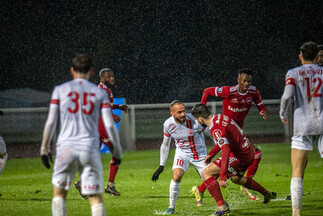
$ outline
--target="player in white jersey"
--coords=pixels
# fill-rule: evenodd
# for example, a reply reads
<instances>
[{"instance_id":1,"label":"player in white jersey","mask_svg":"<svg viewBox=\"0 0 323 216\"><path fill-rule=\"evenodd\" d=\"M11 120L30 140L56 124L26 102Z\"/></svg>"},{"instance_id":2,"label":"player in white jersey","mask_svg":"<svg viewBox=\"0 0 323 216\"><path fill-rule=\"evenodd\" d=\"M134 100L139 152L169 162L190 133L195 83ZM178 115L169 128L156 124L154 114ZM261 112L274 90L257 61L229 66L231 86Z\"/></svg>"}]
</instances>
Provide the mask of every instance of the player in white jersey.
<instances>
[{"instance_id":1,"label":"player in white jersey","mask_svg":"<svg viewBox=\"0 0 323 216\"><path fill-rule=\"evenodd\" d=\"M6 145L3 139L0 134L0 175L1 175L5 167L8 156L6 148ZM1 112L0 110L0 116L4 115L3 114L2 110Z\"/></svg>"},{"instance_id":2,"label":"player in white jersey","mask_svg":"<svg viewBox=\"0 0 323 216\"><path fill-rule=\"evenodd\" d=\"M64 83L55 87L51 99L48 117L44 129L41 150L41 157L44 165L50 169L49 159L51 159L51 154L50 143L56 127L58 117L60 117L60 131L56 145L56 157L52 179L53 189L52 212L53 216L60 215L66 215L66 206L65 201L69 189L77 171L80 172L80 177L82 185L82 193L89 196L89 202L91 206L91 211L93 216L101 216L106 214L102 193L103 191L103 171L99 149L100 143L98 129L98 123L100 112L102 116L104 124L115 148L114 157L121 159L122 152L117 131L111 114L110 101L105 91L88 81L93 74L92 63L91 59L85 55L82 54L77 56L73 59L71 71L73 76L73 80Z\"/></svg>"},{"instance_id":3,"label":"player in white jersey","mask_svg":"<svg viewBox=\"0 0 323 216\"><path fill-rule=\"evenodd\" d=\"M184 104L182 102L175 100L170 105L170 111L171 117L166 120L163 125L164 135L162 144L160 148L160 165L152 177L152 181L157 181L160 173L163 172L166 161L167 160L170 147L171 139L173 138L175 142L176 148L173 164L173 177L170 183L170 204L164 214L173 214L175 209L175 204L180 192L180 183L184 174L191 164L195 167L201 178L201 172L206 166L204 163L204 159L207 153L203 131L208 130L208 128L201 126L190 113L186 113Z\"/></svg>"},{"instance_id":4,"label":"player in white jersey","mask_svg":"<svg viewBox=\"0 0 323 216\"><path fill-rule=\"evenodd\" d=\"M318 147L321 157L323 157L323 73L323 67L314 64L314 60L318 52L318 48L316 44L312 42L308 42L301 45L299 57L302 65L288 71L286 76L284 93L281 99L280 117L283 123L285 124L289 123L287 119L287 112L289 104L289 100L294 96L294 114L293 125L294 127L291 148L292 177L291 182L291 198L292 202L293 216L300 215L301 202L303 191L303 178L309 153L313 150L313 141L317 141Z\"/></svg>"}]
</instances>

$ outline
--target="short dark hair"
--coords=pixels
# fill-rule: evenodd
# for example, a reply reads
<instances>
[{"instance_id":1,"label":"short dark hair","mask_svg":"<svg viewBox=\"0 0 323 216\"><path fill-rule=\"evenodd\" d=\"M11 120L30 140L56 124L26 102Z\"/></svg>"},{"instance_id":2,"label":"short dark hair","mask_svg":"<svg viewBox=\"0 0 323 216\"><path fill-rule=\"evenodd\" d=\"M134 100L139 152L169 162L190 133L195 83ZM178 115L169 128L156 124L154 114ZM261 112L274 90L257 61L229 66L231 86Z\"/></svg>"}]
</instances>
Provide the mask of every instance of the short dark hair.
<instances>
[{"instance_id":1,"label":"short dark hair","mask_svg":"<svg viewBox=\"0 0 323 216\"><path fill-rule=\"evenodd\" d=\"M243 74L252 75L252 69L248 68L242 68L238 70L238 74L240 75Z\"/></svg>"},{"instance_id":2,"label":"short dark hair","mask_svg":"<svg viewBox=\"0 0 323 216\"><path fill-rule=\"evenodd\" d=\"M304 43L300 48L300 51L302 56L304 60L313 61L316 57L319 51L319 49L316 43L312 42L308 42Z\"/></svg>"},{"instance_id":3,"label":"short dark hair","mask_svg":"<svg viewBox=\"0 0 323 216\"><path fill-rule=\"evenodd\" d=\"M192 109L191 114L196 118L197 118L201 117L205 119L209 117L211 114L210 110L203 104L196 104Z\"/></svg>"},{"instance_id":4,"label":"short dark hair","mask_svg":"<svg viewBox=\"0 0 323 216\"><path fill-rule=\"evenodd\" d=\"M110 71L113 72L110 68L103 68L99 73L99 77L102 77L105 73Z\"/></svg>"},{"instance_id":5,"label":"short dark hair","mask_svg":"<svg viewBox=\"0 0 323 216\"><path fill-rule=\"evenodd\" d=\"M92 64L92 59L88 56L85 54L80 54L73 58L72 62L72 66L76 72L85 74L89 72L93 65Z\"/></svg>"}]
</instances>

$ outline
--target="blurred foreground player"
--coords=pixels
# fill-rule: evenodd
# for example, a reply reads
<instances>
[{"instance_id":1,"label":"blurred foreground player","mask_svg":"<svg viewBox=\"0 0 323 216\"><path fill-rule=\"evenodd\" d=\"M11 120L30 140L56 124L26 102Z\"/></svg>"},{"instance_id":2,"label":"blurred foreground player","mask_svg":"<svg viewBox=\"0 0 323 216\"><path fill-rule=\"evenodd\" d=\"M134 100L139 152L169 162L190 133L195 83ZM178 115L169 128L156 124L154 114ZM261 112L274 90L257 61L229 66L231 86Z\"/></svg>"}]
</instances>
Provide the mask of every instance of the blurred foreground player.
<instances>
[{"instance_id":1,"label":"blurred foreground player","mask_svg":"<svg viewBox=\"0 0 323 216\"><path fill-rule=\"evenodd\" d=\"M60 118L60 131L56 145L56 157L52 179L53 189L52 212L54 216L63 215L67 214L65 201L69 189L77 171L80 173L81 185L82 193L89 196L89 201L91 208L92 216L102 216L106 214L102 193L103 191L103 172L99 147L100 143L99 140L98 125L99 115L102 115L103 121L115 149L113 156L118 159L122 158L122 153L118 133L111 114L110 101L105 91L88 81L93 74L92 63L91 59L85 55L82 54L75 57L72 62L71 73L73 76L73 80L64 83L55 87L51 99L48 117L44 129L41 150L41 159L46 168L50 168L49 159L51 160L51 156L50 143L55 130L58 118Z\"/></svg>"},{"instance_id":2,"label":"blurred foreground player","mask_svg":"<svg viewBox=\"0 0 323 216\"><path fill-rule=\"evenodd\" d=\"M115 122L118 123L121 121L120 117L117 115L112 114L112 109L119 109L125 112L126 113L128 109L129 108L125 105L121 105L113 104L114 99L112 91L110 88L115 85L114 72L109 68L104 68L100 71L99 75L100 79L100 83L97 87L104 89L107 93L110 100L111 108L111 113ZM119 192L115 189L114 182L117 173L119 168L119 166L121 163L121 158L119 159L112 157L110 162L109 177L108 184L105 188L105 193L110 193L116 196L120 196L120 192ZM110 150L113 154L114 149L110 139L109 138L108 134L107 134L103 123L102 118L100 115L99 124L99 131L101 143L103 142ZM75 187L79 192L82 197L86 199L88 197L81 193L80 186L80 181L75 182Z\"/></svg>"},{"instance_id":3,"label":"blurred foreground player","mask_svg":"<svg viewBox=\"0 0 323 216\"><path fill-rule=\"evenodd\" d=\"M169 186L170 198L170 205L163 214L174 214L176 202L180 192L180 183L185 173L191 164L193 165L201 177L201 172L206 166L204 163L204 159L207 153L203 131L207 129L206 127L202 127L194 118L190 113L186 113L184 104L182 102L175 100L170 105L170 111L171 117L166 120L163 125L164 135L162 144L160 148L160 165L153 175L151 180L157 181L159 176L163 171L169 152L171 140L173 138L175 142L176 148L172 170L173 170L173 176Z\"/></svg>"},{"instance_id":4,"label":"blurred foreground player","mask_svg":"<svg viewBox=\"0 0 323 216\"><path fill-rule=\"evenodd\" d=\"M276 198L276 193L267 190L250 177L243 177L248 168L254 162L254 156L255 148L248 140L243 131L235 121L228 117L220 114L212 115L206 106L202 104L196 104L192 110L192 114L201 125L209 128L212 135L217 142L215 146L207 155L204 160L206 164L210 164L202 171L202 176L208 190L217 203L219 210L212 214L217 216L224 215L229 215L230 211L229 206L224 200L221 193L220 186L224 188L228 186L227 178L230 178L233 183L241 185L245 187L260 192L264 197L264 204L268 203L271 199ZM210 163L212 159L219 151L222 151L220 158Z\"/></svg>"},{"instance_id":5,"label":"blurred foreground player","mask_svg":"<svg viewBox=\"0 0 323 216\"><path fill-rule=\"evenodd\" d=\"M8 156L6 148L6 145L3 139L0 134L0 175L1 175L5 167ZM3 114L2 110L1 112L0 110L0 116L4 115Z\"/></svg>"},{"instance_id":6,"label":"blurred foreground player","mask_svg":"<svg viewBox=\"0 0 323 216\"><path fill-rule=\"evenodd\" d=\"M285 80L285 87L281 102L280 114L281 120L284 124L288 124L287 113L290 99L294 96L294 117L293 133L291 145L291 152L292 174L290 189L292 205L293 216L297 216L300 215L302 195L303 195L303 180L309 153L313 150L313 141L317 142L320 155L323 157L323 84L323 67L314 64L314 60L316 57L319 50L316 44L312 42L308 42L301 45L299 57L302 64L303 65L292 69L287 72Z\"/></svg>"},{"instance_id":7,"label":"blurred foreground player","mask_svg":"<svg viewBox=\"0 0 323 216\"><path fill-rule=\"evenodd\" d=\"M319 52L318 53L314 61L314 63L320 66L323 66L323 45L318 45Z\"/></svg>"},{"instance_id":8,"label":"blurred foreground player","mask_svg":"<svg viewBox=\"0 0 323 216\"><path fill-rule=\"evenodd\" d=\"M231 118L243 129L244 118L245 119L253 103L255 103L258 109L260 114L265 120L269 118L269 116L261 98L260 94L256 87L251 85L252 83L252 70L248 68L243 68L238 70L238 77L237 79L238 85L233 86L213 87L208 88L204 90L203 95L201 101L202 104L206 105L208 101L209 96L215 96L223 98L223 114ZM257 148L255 148L254 161L248 169L245 176L253 178L259 166L260 160L261 162L262 152ZM197 200L200 198L205 190L205 186L203 184L198 187L194 186L192 189L195 195ZM241 189L251 200L256 200L261 199L257 196L252 194L252 193L242 186L241 185Z\"/></svg>"}]
</instances>

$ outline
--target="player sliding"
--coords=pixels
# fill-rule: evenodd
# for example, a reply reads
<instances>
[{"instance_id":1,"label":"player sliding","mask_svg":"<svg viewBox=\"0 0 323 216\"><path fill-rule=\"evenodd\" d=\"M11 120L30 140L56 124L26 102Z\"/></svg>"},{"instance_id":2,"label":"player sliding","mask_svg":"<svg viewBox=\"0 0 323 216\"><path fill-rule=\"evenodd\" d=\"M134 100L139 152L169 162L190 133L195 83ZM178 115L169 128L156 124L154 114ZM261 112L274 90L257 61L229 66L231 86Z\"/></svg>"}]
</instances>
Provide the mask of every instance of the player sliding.
<instances>
[{"instance_id":1,"label":"player sliding","mask_svg":"<svg viewBox=\"0 0 323 216\"><path fill-rule=\"evenodd\" d=\"M204 160L206 164L210 164L202 171L202 176L208 190L217 203L219 210L212 214L218 216L225 215L229 215L230 211L229 206L223 199L220 187L224 188L228 186L227 178L229 178L236 184L242 185L247 188L257 191L264 196L264 204L268 203L271 199L276 198L276 193L270 192L250 177L244 177L244 174L248 168L254 161L254 156L255 148L248 140L243 131L235 121L228 117L220 114L212 115L206 106L202 104L196 104L192 110L192 114L201 125L205 127L209 127L211 134L217 143L213 149L207 155ZM210 163L212 159L219 151L222 151L220 158Z\"/></svg>"},{"instance_id":2,"label":"player sliding","mask_svg":"<svg viewBox=\"0 0 323 216\"><path fill-rule=\"evenodd\" d=\"M190 113L186 113L184 104L182 102L175 100L170 105L170 109L171 117L166 120L163 125L164 135L162 144L160 148L160 165L153 175L151 180L157 181L160 173L162 173L167 159L170 147L171 139L175 139L176 151L172 168L173 170L173 177L170 183L169 189L170 193L170 204L164 214L174 214L176 201L180 192L180 184L184 174L191 164L195 167L201 177L201 172L206 166L203 161L207 153L203 131L208 130L206 127L202 127L194 118Z\"/></svg>"},{"instance_id":3,"label":"player sliding","mask_svg":"<svg viewBox=\"0 0 323 216\"><path fill-rule=\"evenodd\" d=\"M244 118L245 119L253 103L255 103L261 115L265 120L269 118L267 111L263 103L259 92L255 86L251 86L252 80L252 70L248 68L243 68L238 70L238 76L237 80L238 84L234 86L212 87L205 89L201 101L202 104L206 105L208 100L209 96L215 96L223 98L223 114L231 118L243 129ZM262 156L262 152L257 148L255 148L254 158L254 162L248 169L246 175L248 177L254 177L259 165ZM192 189L192 191L195 195L197 203L202 202L201 197L203 197L203 192L205 191L205 187L203 184L199 187L195 186ZM241 185L241 189L250 199L255 200L260 198L258 196L254 195Z\"/></svg>"}]
</instances>

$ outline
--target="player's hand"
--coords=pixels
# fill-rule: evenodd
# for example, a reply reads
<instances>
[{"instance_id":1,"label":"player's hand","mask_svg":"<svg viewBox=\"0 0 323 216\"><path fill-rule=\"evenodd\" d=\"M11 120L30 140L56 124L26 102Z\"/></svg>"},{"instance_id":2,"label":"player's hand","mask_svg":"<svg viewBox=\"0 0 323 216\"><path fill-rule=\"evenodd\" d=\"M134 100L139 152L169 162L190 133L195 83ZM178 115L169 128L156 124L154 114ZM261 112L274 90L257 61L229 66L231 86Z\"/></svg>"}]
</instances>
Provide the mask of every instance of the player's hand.
<instances>
[{"instance_id":1,"label":"player's hand","mask_svg":"<svg viewBox=\"0 0 323 216\"><path fill-rule=\"evenodd\" d=\"M125 112L126 114L128 110L128 106L126 105L119 105L119 109Z\"/></svg>"},{"instance_id":2,"label":"player's hand","mask_svg":"<svg viewBox=\"0 0 323 216\"><path fill-rule=\"evenodd\" d=\"M288 122L287 118L281 118L282 123L287 124L289 124L289 120Z\"/></svg>"},{"instance_id":3,"label":"player's hand","mask_svg":"<svg viewBox=\"0 0 323 216\"><path fill-rule=\"evenodd\" d=\"M230 185L228 183L226 180L219 180L219 185L223 188L225 188Z\"/></svg>"},{"instance_id":4,"label":"player's hand","mask_svg":"<svg viewBox=\"0 0 323 216\"><path fill-rule=\"evenodd\" d=\"M152 181L157 181L159 176L163 171L164 170L164 166L159 166L159 167L155 172L152 177Z\"/></svg>"},{"instance_id":5,"label":"player's hand","mask_svg":"<svg viewBox=\"0 0 323 216\"><path fill-rule=\"evenodd\" d=\"M207 155L204 159L204 164L207 165L211 163L212 157L209 155Z\"/></svg>"},{"instance_id":6,"label":"player's hand","mask_svg":"<svg viewBox=\"0 0 323 216\"><path fill-rule=\"evenodd\" d=\"M263 118L264 119L266 120L269 119L269 116L267 112L265 111L261 111L260 114Z\"/></svg>"},{"instance_id":7,"label":"player's hand","mask_svg":"<svg viewBox=\"0 0 323 216\"><path fill-rule=\"evenodd\" d=\"M50 169L51 165L50 167L49 159L50 160L52 164L53 162L52 158L51 153L46 154L48 155L41 155L42 162L47 169Z\"/></svg>"}]
</instances>

